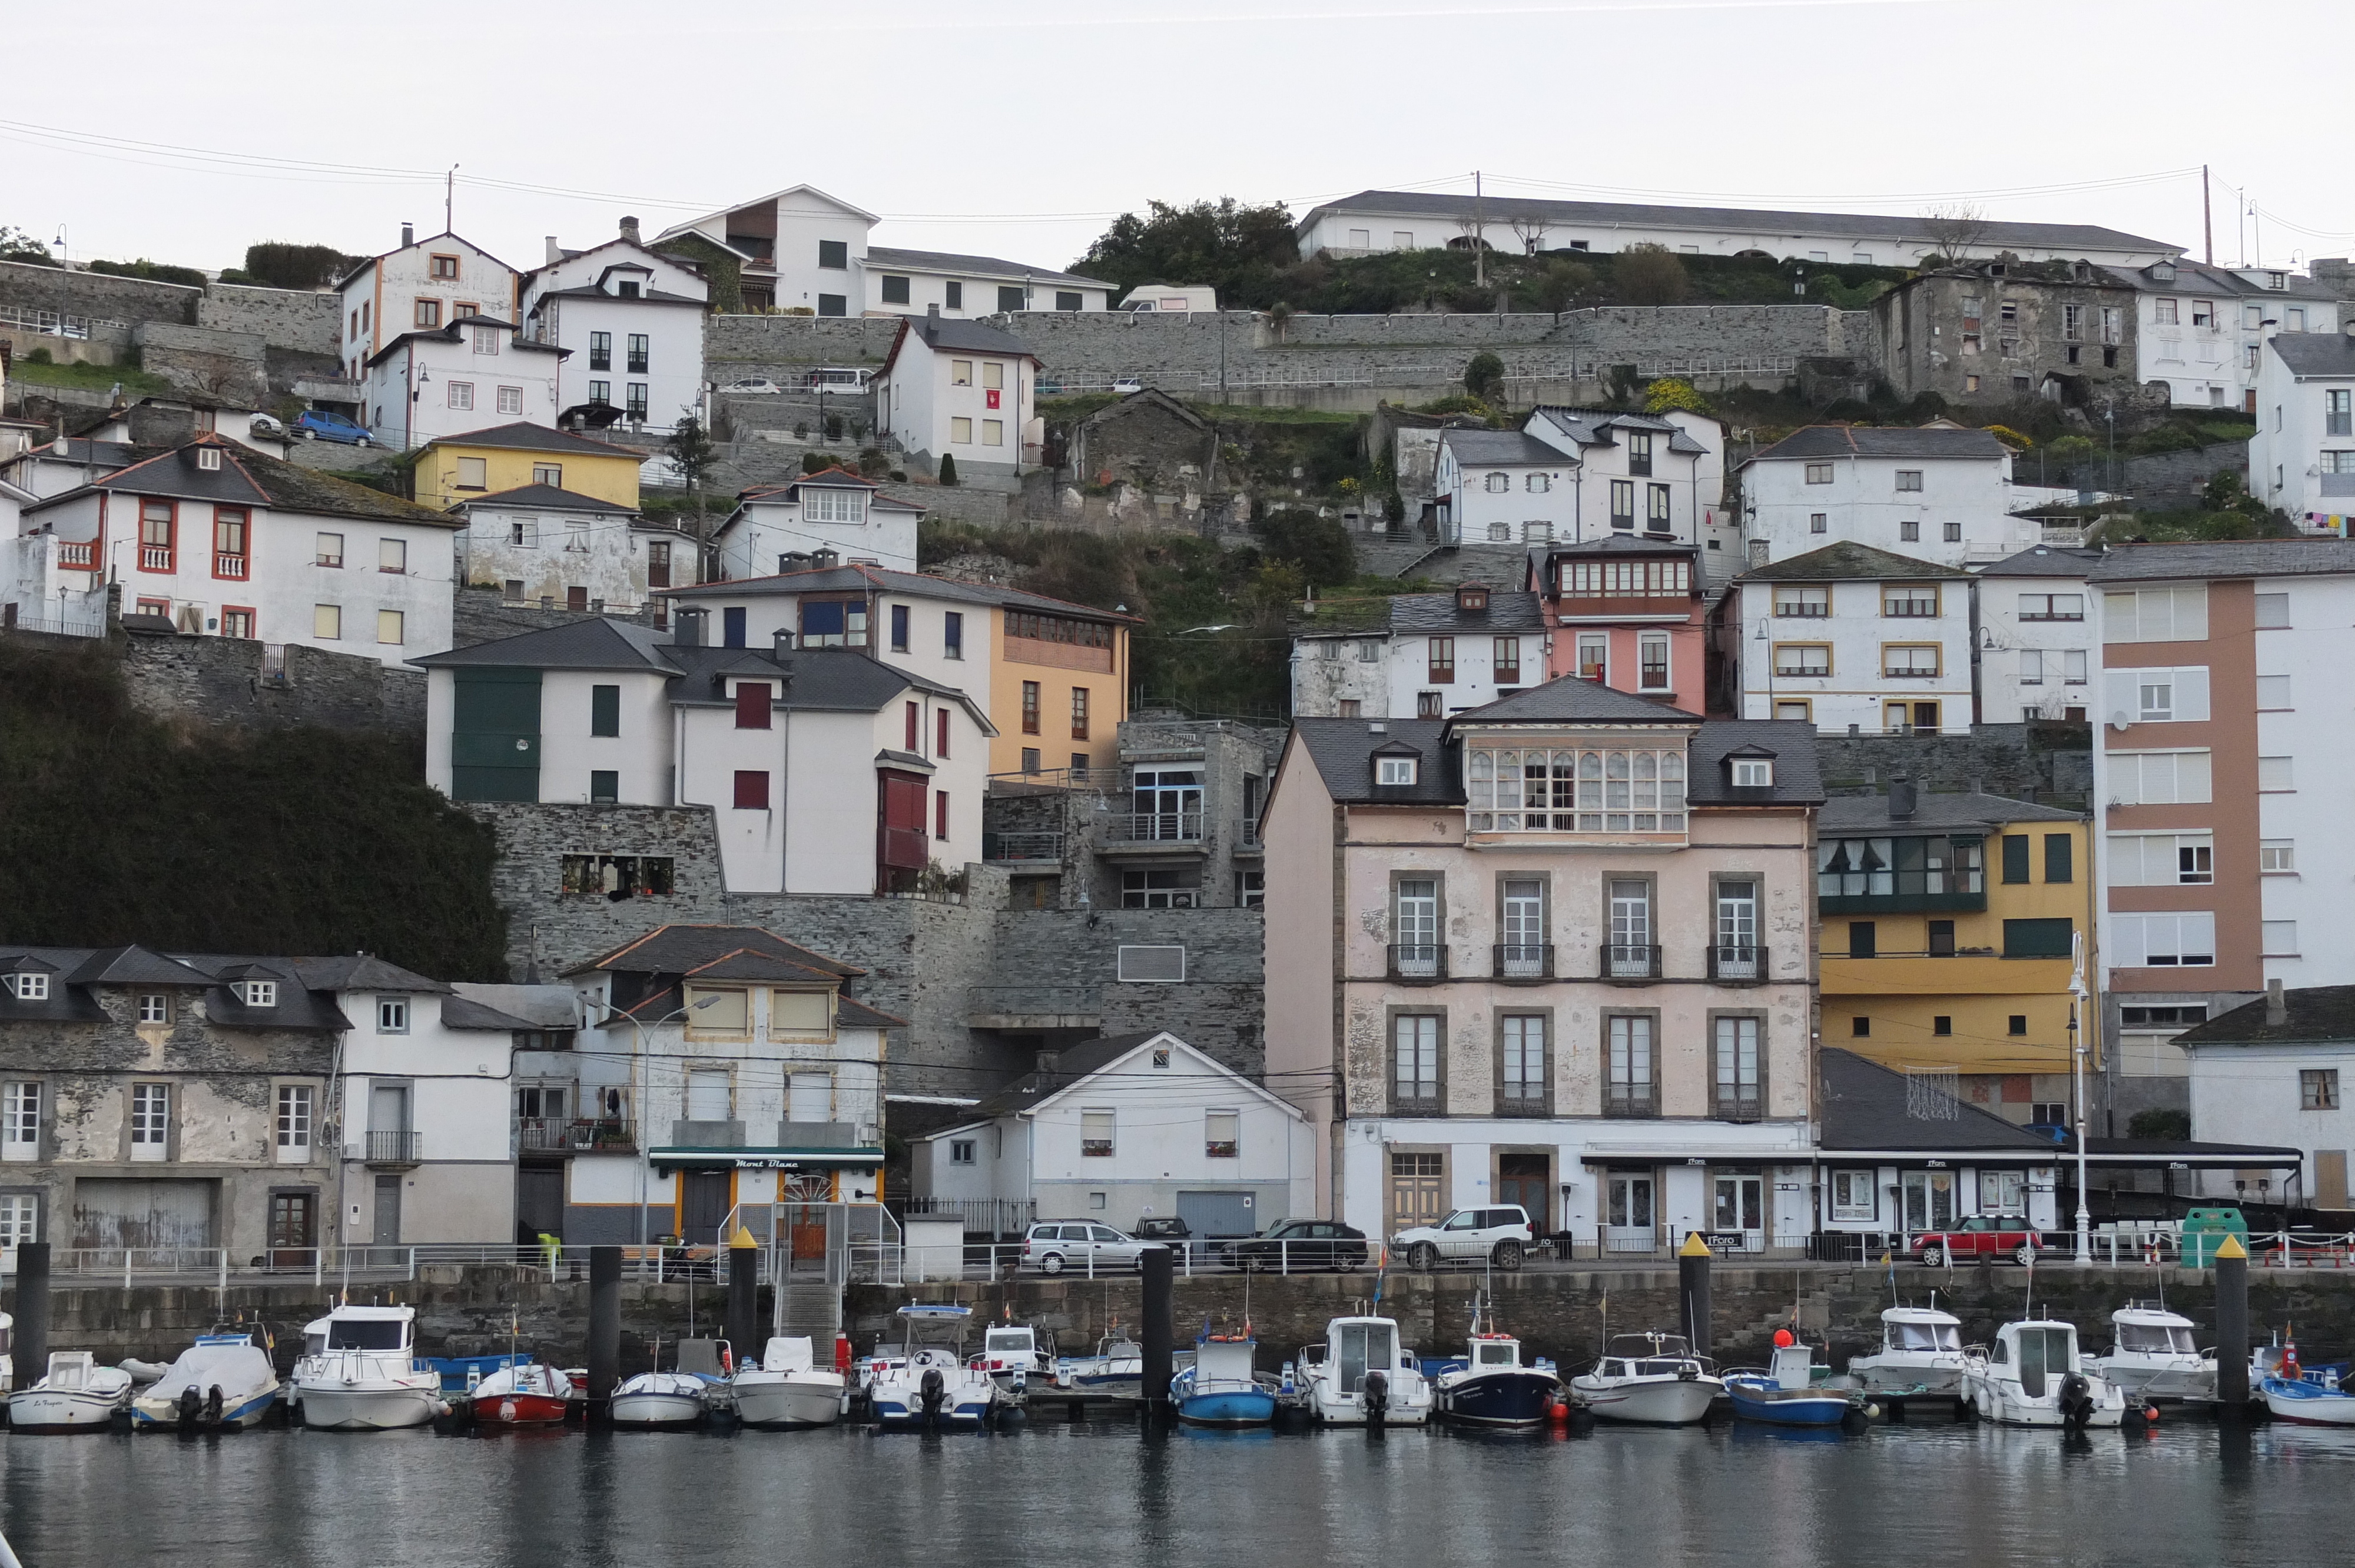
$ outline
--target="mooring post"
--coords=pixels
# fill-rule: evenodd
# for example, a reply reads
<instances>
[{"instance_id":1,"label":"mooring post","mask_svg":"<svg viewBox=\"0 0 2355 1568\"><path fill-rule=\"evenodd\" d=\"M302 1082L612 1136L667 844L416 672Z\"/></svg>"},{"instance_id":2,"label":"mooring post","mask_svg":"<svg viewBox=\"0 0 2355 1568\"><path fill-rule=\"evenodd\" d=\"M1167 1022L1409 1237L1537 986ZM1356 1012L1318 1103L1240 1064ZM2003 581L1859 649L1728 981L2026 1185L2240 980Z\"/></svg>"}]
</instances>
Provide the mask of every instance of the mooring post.
<instances>
[{"instance_id":1,"label":"mooring post","mask_svg":"<svg viewBox=\"0 0 2355 1568\"><path fill-rule=\"evenodd\" d=\"M1678 1252L1679 1301L1685 1333L1693 1354L1705 1357L1710 1354L1710 1276L1713 1255L1699 1232L1691 1232Z\"/></svg>"},{"instance_id":2,"label":"mooring post","mask_svg":"<svg viewBox=\"0 0 2355 1568\"><path fill-rule=\"evenodd\" d=\"M2245 1248L2236 1236L2227 1234L2212 1252L2215 1298L2217 1397L2220 1412L2237 1416L2245 1411L2250 1396L2250 1362L2252 1338L2248 1299L2248 1261Z\"/></svg>"},{"instance_id":3,"label":"mooring post","mask_svg":"<svg viewBox=\"0 0 2355 1568\"><path fill-rule=\"evenodd\" d=\"M15 1389L27 1389L47 1373L47 1338L49 1317L50 1243L25 1242L17 1246L14 1310L13 1370Z\"/></svg>"},{"instance_id":4,"label":"mooring post","mask_svg":"<svg viewBox=\"0 0 2355 1568\"><path fill-rule=\"evenodd\" d=\"M759 1330L757 1306L759 1250L755 1239L741 1225L730 1243L726 1330L736 1361L741 1364L756 1358L765 1344L755 1344Z\"/></svg>"},{"instance_id":5,"label":"mooring post","mask_svg":"<svg viewBox=\"0 0 2355 1568\"><path fill-rule=\"evenodd\" d=\"M1142 1362L1141 1398L1147 1412L1158 1414L1166 1406L1174 1368L1174 1274L1168 1248L1157 1245L1145 1249L1142 1255Z\"/></svg>"},{"instance_id":6,"label":"mooring post","mask_svg":"<svg viewBox=\"0 0 2355 1568\"><path fill-rule=\"evenodd\" d=\"M616 1244L590 1246L590 1296L588 1361L590 1412L592 1420L604 1418L619 1374L620 1362L622 1248Z\"/></svg>"}]
</instances>

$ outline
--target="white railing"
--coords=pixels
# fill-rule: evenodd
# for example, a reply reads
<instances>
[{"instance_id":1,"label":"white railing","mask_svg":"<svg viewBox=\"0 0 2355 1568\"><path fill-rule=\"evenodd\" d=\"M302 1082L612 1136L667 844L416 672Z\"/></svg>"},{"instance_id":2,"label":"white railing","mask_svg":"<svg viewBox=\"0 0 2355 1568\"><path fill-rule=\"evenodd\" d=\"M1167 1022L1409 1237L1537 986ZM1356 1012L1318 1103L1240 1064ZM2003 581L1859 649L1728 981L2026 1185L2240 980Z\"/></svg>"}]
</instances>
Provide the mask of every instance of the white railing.
<instances>
[{"instance_id":1,"label":"white railing","mask_svg":"<svg viewBox=\"0 0 2355 1568\"><path fill-rule=\"evenodd\" d=\"M70 313L23 306L0 304L0 327L71 340L89 340L97 330L128 330L128 323L109 318L91 318Z\"/></svg>"}]
</instances>

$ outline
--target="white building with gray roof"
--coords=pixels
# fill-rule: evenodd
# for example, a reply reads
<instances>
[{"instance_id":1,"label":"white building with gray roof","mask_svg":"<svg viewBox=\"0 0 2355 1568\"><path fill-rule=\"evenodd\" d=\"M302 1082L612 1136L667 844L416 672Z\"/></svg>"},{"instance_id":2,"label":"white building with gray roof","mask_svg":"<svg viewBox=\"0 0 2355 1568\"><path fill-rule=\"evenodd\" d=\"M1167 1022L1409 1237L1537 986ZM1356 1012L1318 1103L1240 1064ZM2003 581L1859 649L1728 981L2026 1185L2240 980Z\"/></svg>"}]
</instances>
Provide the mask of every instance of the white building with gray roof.
<instances>
[{"instance_id":1,"label":"white building with gray roof","mask_svg":"<svg viewBox=\"0 0 2355 1568\"><path fill-rule=\"evenodd\" d=\"M2054 530L2019 513L2030 507L2076 501L2076 492L2015 483L2010 448L1985 430L1938 423L1913 429L1826 425L1805 427L1751 457L1740 466L1742 523L1748 564L1754 568L1835 543L1849 542L1953 567L1999 562L2037 543L2079 543L2074 525Z\"/></svg>"},{"instance_id":2,"label":"white building with gray roof","mask_svg":"<svg viewBox=\"0 0 2355 1568\"><path fill-rule=\"evenodd\" d=\"M1433 479L1441 540L1451 543L1570 543L1617 534L1697 543L1706 535L1733 536L1722 509L1724 429L1712 418L1679 410L1659 415L1543 405L1530 413L1518 431L1455 428L1439 430Z\"/></svg>"},{"instance_id":3,"label":"white building with gray roof","mask_svg":"<svg viewBox=\"0 0 2355 1568\"><path fill-rule=\"evenodd\" d=\"M2333 291L2310 279L2282 269L2230 268L2163 259L2137 268L2113 266L2104 270L2137 291L2138 378L2146 384L2165 383L2175 407L2232 408L2254 413L2264 345L2277 334L2336 334L2341 308Z\"/></svg>"},{"instance_id":4,"label":"white building with gray roof","mask_svg":"<svg viewBox=\"0 0 2355 1568\"><path fill-rule=\"evenodd\" d=\"M2102 558L2102 551L2039 545L1981 569L1977 589L1979 715L1987 723L2042 720L2086 721L2098 694L2090 676L2100 670L2100 652L2089 609L2086 576Z\"/></svg>"},{"instance_id":5,"label":"white building with gray roof","mask_svg":"<svg viewBox=\"0 0 2355 1568\"><path fill-rule=\"evenodd\" d=\"M2306 532L2347 536L2349 517L2355 514L2355 336L2318 334L2275 335L2267 341L2257 376L2257 430L2250 444L2250 489L2260 500L2284 512Z\"/></svg>"},{"instance_id":6,"label":"white building with gray roof","mask_svg":"<svg viewBox=\"0 0 2355 1568\"><path fill-rule=\"evenodd\" d=\"M1324 607L1316 618L1296 625L1292 662L1293 714L1302 717L1439 718L1486 704L1546 680L1547 631L1542 604L1537 593L1466 582L1451 592L1401 595L1365 607Z\"/></svg>"}]
</instances>

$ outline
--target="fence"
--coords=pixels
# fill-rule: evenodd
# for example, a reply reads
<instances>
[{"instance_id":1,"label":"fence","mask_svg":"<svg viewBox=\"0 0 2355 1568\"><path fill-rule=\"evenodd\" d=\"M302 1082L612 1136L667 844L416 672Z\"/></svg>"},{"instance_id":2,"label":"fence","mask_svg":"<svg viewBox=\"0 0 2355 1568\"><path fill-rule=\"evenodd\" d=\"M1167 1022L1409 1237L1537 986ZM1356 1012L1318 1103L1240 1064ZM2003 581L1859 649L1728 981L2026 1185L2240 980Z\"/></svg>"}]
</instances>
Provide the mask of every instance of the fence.
<instances>
[{"instance_id":1,"label":"fence","mask_svg":"<svg viewBox=\"0 0 2355 1568\"><path fill-rule=\"evenodd\" d=\"M1449 359L1342 368L1307 366L1231 370L1223 375L1213 372L1071 372L1040 379L1037 395L1045 397L1087 393L1133 391L1147 386L1168 392L1307 388L1386 387L1455 384L1464 376L1465 361ZM1672 357L1634 361L1636 375L1643 379L1761 376L1789 378L1797 373L1794 355L1748 358ZM1507 359L1505 372L1507 381L1540 382L1592 379L1607 374L1617 361L1610 357L1571 355L1549 358Z\"/></svg>"},{"instance_id":2,"label":"fence","mask_svg":"<svg viewBox=\"0 0 2355 1568\"><path fill-rule=\"evenodd\" d=\"M0 304L0 328L74 340L88 340L98 331L129 332L129 323L109 318L91 318L74 314L25 306Z\"/></svg>"}]
</instances>

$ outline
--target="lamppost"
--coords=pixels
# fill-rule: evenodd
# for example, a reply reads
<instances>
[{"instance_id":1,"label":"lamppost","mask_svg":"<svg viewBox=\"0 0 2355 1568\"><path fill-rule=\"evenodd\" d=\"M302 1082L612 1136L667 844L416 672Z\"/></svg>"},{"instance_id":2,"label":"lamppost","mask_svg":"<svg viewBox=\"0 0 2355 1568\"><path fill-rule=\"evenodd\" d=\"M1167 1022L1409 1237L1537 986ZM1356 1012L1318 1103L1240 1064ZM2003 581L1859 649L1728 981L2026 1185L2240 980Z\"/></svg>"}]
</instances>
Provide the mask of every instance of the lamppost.
<instances>
[{"instance_id":1,"label":"lamppost","mask_svg":"<svg viewBox=\"0 0 2355 1568\"><path fill-rule=\"evenodd\" d=\"M2081 1012L2087 996L2083 931L2073 933L2073 969L2070 986L2069 1031L2076 1117L2077 1168L2077 1206L2075 1215L2075 1262L2082 1267L2092 1262L2090 1210L2088 1204L2086 1138L2088 1127L2083 1065L2085 1049L2081 1028Z\"/></svg>"},{"instance_id":2,"label":"lamppost","mask_svg":"<svg viewBox=\"0 0 2355 1568\"><path fill-rule=\"evenodd\" d=\"M639 1120L638 1224L641 1261L647 1243L646 1207L649 1166L645 1157L645 1090L650 1086L645 1080L650 1054L646 1033L648 1025L607 1002L583 997L585 1004L603 1008L608 1024L616 1018L629 1024L636 1037L637 1050L634 1053L631 1086ZM709 1007L721 999L717 994L679 1007L649 1022L655 1027L684 1016L690 1011Z\"/></svg>"}]
</instances>

